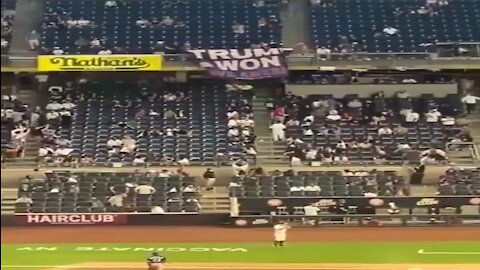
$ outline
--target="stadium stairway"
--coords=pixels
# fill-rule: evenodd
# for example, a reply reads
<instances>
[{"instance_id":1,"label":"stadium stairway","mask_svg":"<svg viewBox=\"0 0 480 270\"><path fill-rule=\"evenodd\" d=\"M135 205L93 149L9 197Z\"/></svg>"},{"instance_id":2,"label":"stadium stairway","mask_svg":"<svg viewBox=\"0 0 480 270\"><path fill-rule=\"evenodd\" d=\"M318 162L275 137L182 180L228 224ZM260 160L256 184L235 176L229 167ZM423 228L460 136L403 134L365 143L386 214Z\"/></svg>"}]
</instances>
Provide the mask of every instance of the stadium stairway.
<instances>
[{"instance_id":1,"label":"stadium stairway","mask_svg":"<svg viewBox=\"0 0 480 270\"><path fill-rule=\"evenodd\" d=\"M13 188L2 188L1 191L1 213L4 214L10 214L14 213L15 206L15 202L17 198L17 190Z\"/></svg>"},{"instance_id":2,"label":"stadium stairway","mask_svg":"<svg viewBox=\"0 0 480 270\"><path fill-rule=\"evenodd\" d=\"M256 89L252 108L253 108L255 124L255 132L257 136L256 143L257 153L257 160L263 164L285 164L285 158L283 155L286 147L284 143L273 143L270 127L270 117L265 104L268 99L273 96L271 89Z\"/></svg>"},{"instance_id":3,"label":"stadium stairway","mask_svg":"<svg viewBox=\"0 0 480 270\"><path fill-rule=\"evenodd\" d=\"M288 3L288 8L283 9L280 14L280 18L282 22L282 34L283 42L286 47L291 47L299 43L312 44L310 35L311 31L310 13L309 0L289 0Z\"/></svg>"},{"instance_id":4,"label":"stadium stairway","mask_svg":"<svg viewBox=\"0 0 480 270\"><path fill-rule=\"evenodd\" d=\"M34 162L37 157L38 151L41 145L39 140L30 136L27 139L26 147L23 156L21 163L29 163L31 166L33 161ZM33 107L38 105L38 95L37 91L30 89L20 89L17 93L18 99L26 103L31 104Z\"/></svg>"},{"instance_id":5,"label":"stadium stairway","mask_svg":"<svg viewBox=\"0 0 480 270\"><path fill-rule=\"evenodd\" d=\"M16 15L14 21L14 27L15 31L13 33L10 54L30 55L37 53L31 51L28 44L26 40L27 35L33 30L38 28L41 23L43 16L44 5L44 1L36 0L18 0L16 6Z\"/></svg>"},{"instance_id":6,"label":"stadium stairway","mask_svg":"<svg viewBox=\"0 0 480 270\"><path fill-rule=\"evenodd\" d=\"M230 202L228 188L226 187L222 187L216 186L210 191L202 190L201 195L200 202L201 208L201 213L226 213L230 212Z\"/></svg>"}]
</instances>

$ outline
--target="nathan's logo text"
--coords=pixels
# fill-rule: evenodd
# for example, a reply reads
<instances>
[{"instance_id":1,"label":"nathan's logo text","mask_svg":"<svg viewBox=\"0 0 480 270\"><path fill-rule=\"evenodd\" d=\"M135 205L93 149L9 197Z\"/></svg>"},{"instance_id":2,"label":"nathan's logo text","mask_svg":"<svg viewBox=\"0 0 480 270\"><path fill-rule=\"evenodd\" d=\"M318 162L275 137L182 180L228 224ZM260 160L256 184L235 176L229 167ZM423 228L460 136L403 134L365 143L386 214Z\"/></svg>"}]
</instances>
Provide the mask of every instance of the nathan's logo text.
<instances>
[{"instance_id":1,"label":"nathan's logo text","mask_svg":"<svg viewBox=\"0 0 480 270\"><path fill-rule=\"evenodd\" d=\"M102 71L126 71L149 70L161 70L161 61L162 59L160 55L101 55L103 56L95 55L82 55L78 56L38 56L38 67L39 71L79 71L83 70Z\"/></svg>"},{"instance_id":2,"label":"nathan's logo text","mask_svg":"<svg viewBox=\"0 0 480 270\"><path fill-rule=\"evenodd\" d=\"M79 69L77 68L93 69L98 67L112 69L119 69L117 70L126 69L139 69L146 68L151 65L145 61L141 59L134 57L123 57L119 59L112 59L101 57L93 57L90 59L79 59L72 57L57 57L50 59L50 63L60 66L64 69L72 69L70 68Z\"/></svg>"}]
</instances>

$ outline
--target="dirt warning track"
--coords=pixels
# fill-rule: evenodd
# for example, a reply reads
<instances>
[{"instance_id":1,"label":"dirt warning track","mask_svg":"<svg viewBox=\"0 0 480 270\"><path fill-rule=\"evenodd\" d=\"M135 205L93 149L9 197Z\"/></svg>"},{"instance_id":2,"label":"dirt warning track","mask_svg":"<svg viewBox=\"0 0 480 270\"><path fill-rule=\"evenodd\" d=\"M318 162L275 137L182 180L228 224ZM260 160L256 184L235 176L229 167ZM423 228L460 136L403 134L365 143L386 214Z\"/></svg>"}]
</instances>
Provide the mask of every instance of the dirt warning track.
<instances>
[{"instance_id":1,"label":"dirt warning track","mask_svg":"<svg viewBox=\"0 0 480 270\"><path fill-rule=\"evenodd\" d=\"M163 227L145 226L105 227L38 227L2 228L1 235L2 243L128 243L141 243L176 242L180 243L191 242L201 242L205 243L220 242L270 242L272 238L272 230L268 228L227 228L205 227ZM355 227L351 228L329 228L294 228L289 235L289 241L309 242L350 241L480 241L480 227L412 227L376 228L372 227L364 228Z\"/></svg>"}]
</instances>

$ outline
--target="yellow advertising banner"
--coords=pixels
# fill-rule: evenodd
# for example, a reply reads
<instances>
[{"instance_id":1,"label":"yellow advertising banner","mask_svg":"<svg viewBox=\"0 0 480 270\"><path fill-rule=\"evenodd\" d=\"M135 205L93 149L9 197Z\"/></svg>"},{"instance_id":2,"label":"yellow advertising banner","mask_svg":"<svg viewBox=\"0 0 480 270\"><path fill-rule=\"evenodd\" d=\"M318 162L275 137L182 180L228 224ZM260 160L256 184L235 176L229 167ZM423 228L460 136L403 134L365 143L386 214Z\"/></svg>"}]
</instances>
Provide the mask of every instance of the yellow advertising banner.
<instances>
[{"instance_id":1,"label":"yellow advertising banner","mask_svg":"<svg viewBox=\"0 0 480 270\"><path fill-rule=\"evenodd\" d=\"M37 65L38 71L160 71L162 68L163 59L161 55L39 55L37 61Z\"/></svg>"}]
</instances>

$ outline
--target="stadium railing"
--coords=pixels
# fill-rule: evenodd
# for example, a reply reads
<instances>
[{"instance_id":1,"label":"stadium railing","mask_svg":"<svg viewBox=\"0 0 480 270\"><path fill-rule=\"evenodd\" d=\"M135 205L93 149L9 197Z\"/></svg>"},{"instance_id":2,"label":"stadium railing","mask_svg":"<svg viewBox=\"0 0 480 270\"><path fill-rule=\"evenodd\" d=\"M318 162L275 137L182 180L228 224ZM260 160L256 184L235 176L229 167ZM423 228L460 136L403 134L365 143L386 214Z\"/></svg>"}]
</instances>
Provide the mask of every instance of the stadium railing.
<instances>
[{"instance_id":1,"label":"stadium railing","mask_svg":"<svg viewBox=\"0 0 480 270\"><path fill-rule=\"evenodd\" d=\"M230 225L236 227L270 227L282 221L288 221L292 226L296 227L339 226L427 226L478 226L480 223L480 216L467 214L455 214L376 214L372 215L362 214L328 214L312 216L300 215L252 215L235 217L231 217Z\"/></svg>"},{"instance_id":2,"label":"stadium railing","mask_svg":"<svg viewBox=\"0 0 480 270\"><path fill-rule=\"evenodd\" d=\"M355 68L359 68L363 67L367 69L374 67L392 68L396 69L407 68L413 66L420 66L424 67L433 66L448 66L452 68L470 67L477 68L480 66L480 52L472 54L468 56L444 57L436 53L362 53L360 52L347 54L335 53L327 55L317 55L313 53L301 54L290 54L287 58L287 62L290 69L328 70L340 66L346 68L350 67ZM192 56L184 54L167 54L162 56L164 57L164 65L163 69L167 71L186 71L201 70L194 60ZM2 67L24 69L27 71L36 71L36 62L37 60L35 56L12 54L10 55L2 55Z\"/></svg>"}]
</instances>

